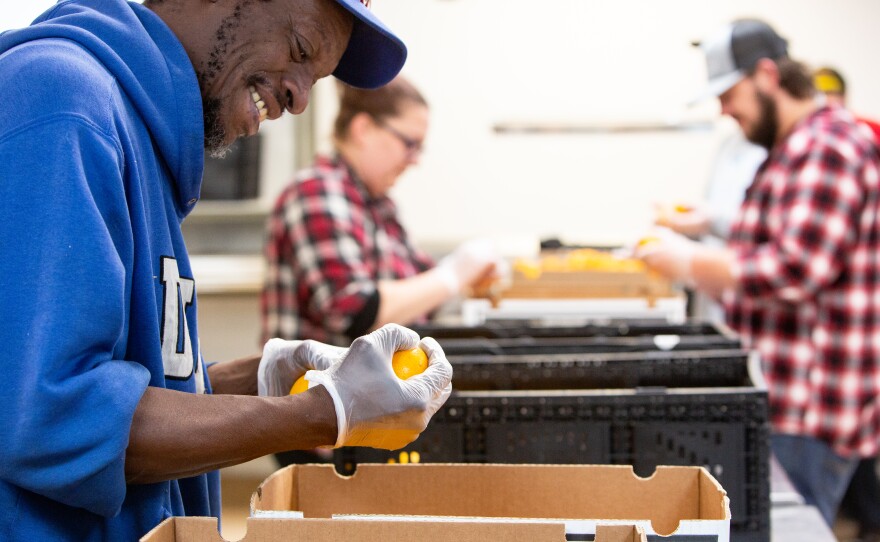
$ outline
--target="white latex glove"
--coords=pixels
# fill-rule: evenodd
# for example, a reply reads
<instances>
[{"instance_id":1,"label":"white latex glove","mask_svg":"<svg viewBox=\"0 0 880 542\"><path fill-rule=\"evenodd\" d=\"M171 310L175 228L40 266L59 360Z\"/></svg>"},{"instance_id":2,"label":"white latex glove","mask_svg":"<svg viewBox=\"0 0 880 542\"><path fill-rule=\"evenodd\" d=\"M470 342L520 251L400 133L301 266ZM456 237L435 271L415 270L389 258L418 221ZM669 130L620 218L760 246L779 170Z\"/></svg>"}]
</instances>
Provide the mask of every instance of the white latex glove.
<instances>
[{"instance_id":1,"label":"white latex glove","mask_svg":"<svg viewBox=\"0 0 880 542\"><path fill-rule=\"evenodd\" d=\"M270 340L264 345L263 352L258 369L258 395L263 396L284 396L289 394L294 382L301 376L311 369L323 370L328 368L342 357L347 349L333 346L310 340L303 341L295 340L290 341L276 338Z\"/></svg>"},{"instance_id":2,"label":"white latex glove","mask_svg":"<svg viewBox=\"0 0 880 542\"><path fill-rule=\"evenodd\" d=\"M656 216L655 219L655 224L659 226L668 228L683 235L693 238L697 238L710 232L710 221L708 213L700 207L693 206L655 205Z\"/></svg>"},{"instance_id":3,"label":"white latex glove","mask_svg":"<svg viewBox=\"0 0 880 542\"><path fill-rule=\"evenodd\" d=\"M311 386L323 384L333 399L337 415L338 437L335 447L348 446L364 446L391 450L402 448L416 439L426 427L431 417L445 402L451 392L452 368L437 342L430 338L420 339L414 331L395 324L388 324L373 332L355 340L339 362L322 371L313 370L305 374ZM394 374L391 364L392 354L399 350L409 349L419 346L428 354L428 368L422 373L403 381Z\"/></svg>"},{"instance_id":4,"label":"white latex glove","mask_svg":"<svg viewBox=\"0 0 880 542\"><path fill-rule=\"evenodd\" d=\"M440 260L435 270L447 286L451 294L456 295L465 293L482 281L491 278L496 275L502 276L506 268L509 274L509 267L500 256L491 241L487 239L474 239L461 244L450 254Z\"/></svg>"},{"instance_id":5,"label":"white latex glove","mask_svg":"<svg viewBox=\"0 0 880 542\"><path fill-rule=\"evenodd\" d=\"M634 256L644 261L650 268L673 281L680 282L690 286L693 282L692 277L691 266L694 255L700 248L700 244L667 228L657 227L641 239L648 241L636 246L634 250Z\"/></svg>"}]
</instances>

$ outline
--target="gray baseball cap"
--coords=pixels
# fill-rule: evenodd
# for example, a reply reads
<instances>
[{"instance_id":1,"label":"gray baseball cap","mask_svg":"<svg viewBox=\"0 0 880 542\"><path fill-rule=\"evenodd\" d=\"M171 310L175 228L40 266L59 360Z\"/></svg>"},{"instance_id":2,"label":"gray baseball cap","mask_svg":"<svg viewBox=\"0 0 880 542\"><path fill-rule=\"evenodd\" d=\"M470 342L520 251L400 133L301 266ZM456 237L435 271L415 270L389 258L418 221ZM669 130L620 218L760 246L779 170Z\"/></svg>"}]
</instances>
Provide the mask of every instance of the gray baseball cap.
<instances>
[{"instance_id":1,"label":"gray baseball cap","mask_svg":"<svg viewBox=\"0 0 880 542\"><path fill-rule=\"evenodd\" d=\"M709 81L707 87L694 99L692 103L719 96L743 79L753 70L760 59L766 58L774 60L788 56L787 41L778 35L774 29L765 22L755 19L741 19L727 25L706 39L692 44L701 49L705 54Z\"/></svg>"}]
</instances>

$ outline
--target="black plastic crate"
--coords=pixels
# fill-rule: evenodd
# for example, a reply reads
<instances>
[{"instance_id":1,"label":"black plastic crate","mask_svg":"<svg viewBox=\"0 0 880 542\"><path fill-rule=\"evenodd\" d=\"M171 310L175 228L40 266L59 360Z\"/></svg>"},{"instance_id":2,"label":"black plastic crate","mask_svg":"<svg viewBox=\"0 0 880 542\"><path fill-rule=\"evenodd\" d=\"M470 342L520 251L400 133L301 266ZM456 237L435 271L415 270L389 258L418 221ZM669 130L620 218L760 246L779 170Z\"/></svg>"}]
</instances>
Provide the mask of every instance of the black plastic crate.
<instances>
[{"instance_id":1,"label":"black plastic crate","mask_svg":"<svg viewBox=\"0 0 880 542\"><path fill-rule=\"evenodd\" d=\"M604 324L562 325L550 324L540 320L518 320L494 320L475 326L452 325L432 323L412 326L421 336L428 336L438 339L459 339L478 338L495 339L499 338L540 337L629 337L663 335L697 335L734 337L734 333L726 327L702 321L693 321L677 324L648 320L631 319L614 321Z\"/></svg>"},{"instance_id":2,"label":"black plastic crate","mask_svg":"<svg viewBox=\"0 0 880 542\"><path fill-rule=\"evenodd\" d=\"M758 379L759 365L746 350L732 350L628 352L624 353L584 353L562 354L447 356L454 369L453 387L461 391L580 389L629 388L656 387L660 388L726 387L749 386Z\"/></svg>"},{"instance_id":3,"label":"black plastic crate","mask_svg":"<svg viewBox=\"0 0 880 542\"><path fill-rule=\"evenodd\" d=\"M336 469L343 474L351 474L359 463L402 461L426 462L577 464L632 464L637 474L648 476L659 465L705 466L727 491L731 505L731 539L735 541L768 541L770 534L768 415L766 392L750 387L728 388L681 388L626 390L562 390L454 392L420 438L402 451L391 452L367 448L341 448L335 454Z\"/></svg>"},{"instance_id":4,"label":"black plastic crate","mask_svg":"<svg viewBox=\"0 0 880 542\"><path fill-rule=\"evenodd\" d=\"M738 349L742 347L739 338L722 335L691 335L664 334L624 337L548 337L484 338L447 338L438 340L447 356L546 354L637 352L700 350Z\"/></svg>"}]
</instances>

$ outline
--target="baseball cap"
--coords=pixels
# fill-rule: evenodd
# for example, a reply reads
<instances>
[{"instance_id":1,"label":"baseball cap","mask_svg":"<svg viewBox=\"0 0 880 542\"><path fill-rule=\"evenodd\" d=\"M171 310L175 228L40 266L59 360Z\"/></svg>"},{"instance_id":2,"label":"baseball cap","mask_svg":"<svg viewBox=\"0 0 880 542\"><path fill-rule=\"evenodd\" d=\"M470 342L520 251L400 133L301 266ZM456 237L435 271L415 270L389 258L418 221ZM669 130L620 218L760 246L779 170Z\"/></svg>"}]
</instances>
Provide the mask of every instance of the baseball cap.
<instances>
[{"instance_id":1,"label":"baseball cap","mask_svg":"<svg viewBox=\"0 0 880 542\"><path fill-rule=\"evenodd\" d=\"M371 89L383 86L395 77L403 67L407 56L406 45L380 21L368 8L369 0L335 0L355 17L349 43L332 75L349 85L360 88Z\"/></svg>"},{"instance_id":2,"label":"baseball cap","mask_svg":"<svg viewBox=\"0 0 880 542\"><path fill-rule=\"evenodd\" d=\"M820 68L814 72L814 85L818 91L827 94L846 94L846 84L841 74L835 70L830 68Z\"/></svg>"},{"instance_id":3,"label":"baseball cap","mask_svg":"<svg viewBox=\"0 0 880 542\"><path fill-rule=\"evenodd\" d=\"M709 81L707 86L693 102L697 102L707 98L719 96L743 79L753 70L760 59L766 58L774 60L788 56L787 41L778 35L774 29L765 22L755 19L742 19L730 23L704 41L693 43L705 53Z\"/></svg>"}]
</instances>

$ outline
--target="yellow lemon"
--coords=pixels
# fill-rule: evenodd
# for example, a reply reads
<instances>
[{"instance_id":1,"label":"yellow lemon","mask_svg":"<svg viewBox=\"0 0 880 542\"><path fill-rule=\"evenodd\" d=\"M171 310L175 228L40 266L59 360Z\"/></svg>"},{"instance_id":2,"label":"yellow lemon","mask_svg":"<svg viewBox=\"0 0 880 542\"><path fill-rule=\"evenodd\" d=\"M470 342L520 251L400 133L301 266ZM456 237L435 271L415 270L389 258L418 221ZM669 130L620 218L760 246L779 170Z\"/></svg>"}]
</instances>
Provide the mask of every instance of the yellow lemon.
<instances>
[{"instance_id":1,"label":"yellow lemon","mask_svg":"<svg viewBox=\"0 0 880 542\"><path fill-rule=\"evenodd\" d=\"M398 378L405 380L412 376L419 374L425 371L428 365L428 358L426 353L420 348L416 348L405 350L395 352L392 358L392 367Z\"/></svg>"}]
</instances>

